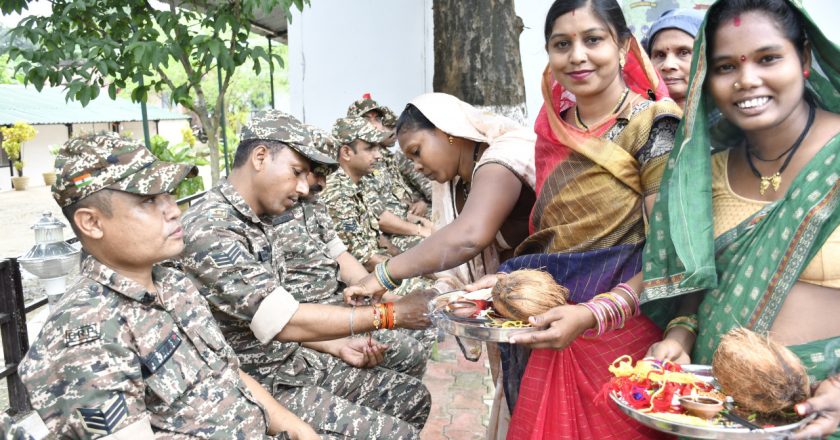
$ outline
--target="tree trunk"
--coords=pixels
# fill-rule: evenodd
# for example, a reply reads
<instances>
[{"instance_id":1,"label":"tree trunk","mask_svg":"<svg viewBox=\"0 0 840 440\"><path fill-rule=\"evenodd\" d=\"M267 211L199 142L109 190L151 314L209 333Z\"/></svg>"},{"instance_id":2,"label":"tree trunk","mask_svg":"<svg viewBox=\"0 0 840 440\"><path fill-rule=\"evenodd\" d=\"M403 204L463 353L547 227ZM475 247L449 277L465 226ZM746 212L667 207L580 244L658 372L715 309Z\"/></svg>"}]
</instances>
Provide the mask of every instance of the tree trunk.
<instances>
[{"instance_id":1,"label":"tree trunk","mask_svg":"<svg viewBox=\"0 0 840 440\"><path fill-rule=\"evenodd\" d=\"M523 29L522 20L515 14L514 0L434 0L433 8L435 65L433 87L436 92L449 93L471 104L512 118L523 123L526 117L524 84L519 46L519 36Z\"/></svg>"},{"instance_id":2,"label":"tree trunk","mask_svg":"<svg viewBox=\"0 0 840 440\"><path fill-rule=\"evenodd\" d=\"M206 104L203 99L203 92L199 99L199 105L194 107L192 110L197 115L207 137L207 145L209 150L211 174L211 187L216 185L220 179L220 166L223 166L223 163L220 164L219 140L217 135L220 124L219 115L217 114L212 117L209 114Z\"/></svg>"}]
</instances>

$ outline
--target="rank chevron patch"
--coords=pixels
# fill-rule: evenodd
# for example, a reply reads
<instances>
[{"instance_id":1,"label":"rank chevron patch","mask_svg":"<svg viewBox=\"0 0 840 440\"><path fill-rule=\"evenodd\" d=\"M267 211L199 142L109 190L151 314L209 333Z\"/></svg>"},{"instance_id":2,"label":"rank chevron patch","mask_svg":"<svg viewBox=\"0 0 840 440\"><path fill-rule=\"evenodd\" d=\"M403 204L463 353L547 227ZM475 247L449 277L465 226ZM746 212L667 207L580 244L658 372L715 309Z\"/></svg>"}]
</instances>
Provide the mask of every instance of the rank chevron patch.
<instances>
[{"instance_id":1,"label":"rank chevron patch","mask_svg":"<svg viewBox=\"0 0 840 440\"><path fill-rule=\"evenodd\" d=\"M217 252L211 254L211 258L216 266L220 268L225 267L231 266L236 264L237 259L244 255L239 246L235 242L226 250L221 251Z\"/></svg>"},{"instance_id":2,"label":"rank chevron patch","mask_svg":"<svg viewBox=\"0 0 840 440\"><path fill-rule=\"evenodd\" d=\"M117 426L127 417L128 413L126 402L122 393L117 393L115 396L96 408L82 408L76 409L82 418L85 428L89 432L95 434L109 434L115 431Z\"/></svg>"}]
</instances>

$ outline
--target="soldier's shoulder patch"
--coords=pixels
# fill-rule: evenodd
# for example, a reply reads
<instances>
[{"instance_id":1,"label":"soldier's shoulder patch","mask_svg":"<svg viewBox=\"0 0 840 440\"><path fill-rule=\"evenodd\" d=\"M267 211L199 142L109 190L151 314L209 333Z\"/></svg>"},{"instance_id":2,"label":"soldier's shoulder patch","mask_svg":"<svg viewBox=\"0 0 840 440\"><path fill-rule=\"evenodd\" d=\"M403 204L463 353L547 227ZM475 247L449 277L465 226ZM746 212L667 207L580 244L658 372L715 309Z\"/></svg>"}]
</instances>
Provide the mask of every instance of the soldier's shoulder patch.
<instances>
[{"instance_id":1,"label":"soldier's shoulder patch","mask_svg":"<svg viewBox=\"0 0 840 440\"><path fill-rule=\"evenodd\" d=\"M101 336L100 328L98 323L92 323L65 330L64 339L66 347L71 347L98 340Z\"/></svg>"},{"instance_id":2,"label":"soldier's shoulder patch","mask_svg":"<svg viewBox=\"0 0 840 440\"><path fill-rule=\"evenodd\" d=\"M358 227L357 223L353 220L348 220L341 223L341 229L346 232L355 232L358 228Z\"/></svg>"},{"instance_id":3,"label":"soldier's shoulder patch","mask_svg":"<svg viewBox=\"0 0 840 440\"><path fill-rule=\"evenodd\" d=\"M126 419L128 412L127 404L122 393L118 393L98 407L90 408L78 408L77 411L82 419L85 430L93 434L106 435L116 431L121 422Z\"/></svg>"},{"instance_id":4,"label":"soldier's shoulder patch","mask_svg":"<svg viewBox=\"0 0 840 440\"><path fill-rule=\"evenodd\" d=\"M214 264L218 268L226 268L235 265L238 259L244 255L238 243L232 243L225 248L210 253L210 257Z\"/></svg>"},{"instance_id":5,"label":"soldier's shoulder patch","mask_svg":"<svg viewBox=\"0 0 840 440\"><path fill-rule=\"evenodd\" d=\"M215 220L223 220L228 218L228 213L226 209L222 208L212 208L207 213L208 218Z\"/></svg>"}]
</instances>

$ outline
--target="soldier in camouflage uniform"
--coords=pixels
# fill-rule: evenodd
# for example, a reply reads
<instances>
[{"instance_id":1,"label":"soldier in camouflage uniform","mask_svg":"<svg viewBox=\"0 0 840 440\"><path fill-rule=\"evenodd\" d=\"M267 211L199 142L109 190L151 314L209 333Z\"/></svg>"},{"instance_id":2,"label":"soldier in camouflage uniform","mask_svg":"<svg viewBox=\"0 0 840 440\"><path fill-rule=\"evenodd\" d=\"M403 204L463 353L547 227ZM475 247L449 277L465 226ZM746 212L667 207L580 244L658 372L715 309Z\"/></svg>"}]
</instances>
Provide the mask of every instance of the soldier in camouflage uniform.
<instances>
[{"instance_id":1,"label":"soldier in camouflage uniform","mask_svg":"<svg viewBox=\"0 0 840 440\"><path fill-rule=\"evenodd\" d=\"M282 214L308 192L307 176L312 163L329 164L335 162L314 150L310 135L299 121L279 111L257 113L243 130L230 177L214 188L185 214L184 227L188 244L180 263L199 281L201 293L206 297L227 339L239 356L243 369L253 375L282 403L322 433L349 438L417 438L429 412L430 395L418 379L386 369L370 368L382 362L385 346L367 339L339 338L380 328L373 307L341 307L318 304L301 304L283 287L284 255L274 247L274 218ZM416 292L393 305L400 326L422 328L430 324L425 314L430 292Z\"/></svg>"},{"instance_id":2,"label":"soldier in camouflage uniform","mask_svg":"<svg viewBox=\"0 0 840 440\"><path fill-rule=\"evenodd\" d=\"M110 133L73 139L63 146L56 159L57 179L52 192L89 256L82 262L81 279L62 296L19 368L31 402L53 435L63 438L145 439L182 437L223 439L262 438L285 425L296 438L317 438L313 430L281 406L251 378L241 373L236 355L224 339L203 298L183 273L154 264L178 254L184 249L178 209L169 193L193 167L157 161L144 146Z\"/></svg>"},{"instance_id":3,"label":"soldier in camouflage uniform","mask_svg":"<svg viewBox=\"0 0 840 440\"><path fill-rule=\"evenodd\" d=\"M360 179L365 200L378 199L379 203L371 204L371 208L379 223L380 228L400 253L420 242L423 237L418 234L417 226L406 227L405 222L421 225L430 232L432 224L424 217L428 214L428 202L431 198L431 185L427 178L415 170L413 163L404 156L401 151L390 149L396 142L393 127L396 121L395 115L386 107L379 106L373 99L366 97L353 103L348 109L348 117L359 117L365 119L372 125L386 134L381 150L382 159L376 163L371 173ZM391 124L390 129L384 122Z\"/></svg>"},{"instance_id":4,"label":"soldier in camouflage uniform","mask_svg":"<svg viewBox=\"0 0 840 440\"><path fill-rule=\"evenodd\" d=\"M386 232L391 232L392 227L383 211L391 213L400 219L419 224L431 229L432 225L428 220L429 212L429 202L432 197L432 187L428 179L414 168L414 164L397 148L393 148L396 141L394 130L397 120L396 115L387 107L381 106L367 95L366 97L356 101L347 110L347 116L358 116L368 120L372 125L388 135L382 144L382 160L376 163L372 173L361 180L366 197L378 197L382 202L375 213L380 222L380 228ZM421 237L390 233L386 235L401 253L420 242Z\"/></svg>"},{"instance_id":5,"label":"soldier in camouflage uniform","mask_svg":"<svg viewBox=\"0 0 840 440\"><path fill-rule=\"evenodd\" d=\"M347 117L353 116L362 117L366 119L382 131L386 131L389 135L382 144L386 147L382 153L384 161L388 164L389 174L393 175L395 180L402 180L401 186L406 186L409 190L412 202L416 203L422 200L427 206L431 203L432 195L431 183L428 178L415 169L413 162L406 157L399 148L393 149L396 142L396 137L394 131L397 121L397 116L389 107L380 105L367 94L363 98L356 101L348 107ZM416 206L410 211L414 214L421 216L426 216L422 207Z\"/></svg>"},{"instance_id":6,"label":"soldier in camouflage uniform","mask_svg":"<svg viewBox=\"0 0 840 440\"><path fill-rule=\"evenodd\" d=\"M275 218L273 223L275 227L273 249L283 254L285 261L285 275L282 279L283 286L301 303L344 304L341 292L347 284L355 283L369 273L348 251L337 235L327 209L319 199L320 188L317 181L325 178L336 167L317 167L310 175L310 193L289 210ZM384 330L374 333L375 338L389 347L384 356L384 361L381 366L422 379L431 347L430 341L423 331L402 330L396 332ZM307 127L312 132L318 151L334 151L331 137L315 127ZM421 340L414 338L415 331Z\"/></svg>"},{"instance_id":7,"label":"soldier in camouflage uniform","mask_svg":"<svg viewBox=\"0 0 840 440\"><path fill-rule=\"evenodd\" d=\"M380 143L385 140L387 134L377 129L363 118L349 117L338 120L333 130L333 137L336 141L338 149L336 156L339 160L340 169L327 178L327 188L324 193L324 200L334 221L339 236L348 247L351 253L370 270L378 263L385 260L383 249L379 249L380 238L382 230L380 220L389 222L391 227L390 231L421 238L431 233L430 225L424 226L406 221L395 216L385 209L380 195L375 191L366 191L362 179L373 171L374 164L381 158ZM402 251L396 250L391 255Z\"/></svg>"}]
</instances>

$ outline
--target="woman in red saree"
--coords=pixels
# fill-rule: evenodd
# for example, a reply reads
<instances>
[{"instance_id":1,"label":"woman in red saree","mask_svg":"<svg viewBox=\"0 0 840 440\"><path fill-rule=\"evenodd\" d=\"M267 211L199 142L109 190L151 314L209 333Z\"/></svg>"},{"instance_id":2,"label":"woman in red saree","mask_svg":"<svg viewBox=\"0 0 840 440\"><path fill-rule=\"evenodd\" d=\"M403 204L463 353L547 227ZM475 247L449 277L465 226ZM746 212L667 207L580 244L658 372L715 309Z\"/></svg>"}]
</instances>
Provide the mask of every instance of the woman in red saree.
<instances>
[{"instance_id":1,"label":"woman in red saree","mask_svg":"<svg viewBox=\"0 0 840 440\"><path fill-rule=\"evenodd\" d=\"M613 0L557 0L549 9L545 30L549 63L543 78L544 105L534 126L538 136L535 153L537 200L531 216L532 235L517 249L517 257L502 265L501 273L522 268L542 268L571 290L571 305L557 307L530 320L541 330L514 337L505 353L506 396L514 411L507 439L619 439L654 438L659 435L624 416L613 405L595 401L609 375L607 367L619 355L643 356L649 343L659 339L662 331L643 315L628 319L623 329L608 331L596 338L578 338L584 331L597 325L594 312L580 303L592 303L594 295L611 291L629 301L634 294L615 287L620 282L628 290L640 291L641 250L645 240L645 208L652 205L681 114L679 107L667 97L667 89L659 80L651 64L629 32L619 5ZM519 387L524 359L528 359L523 346L533 348ZM476 289L492 283L490 279L475 284Z\"/></svg>"}]
</instances>

